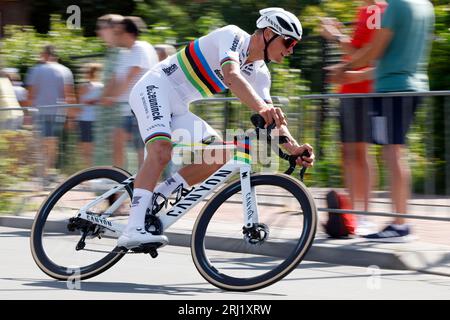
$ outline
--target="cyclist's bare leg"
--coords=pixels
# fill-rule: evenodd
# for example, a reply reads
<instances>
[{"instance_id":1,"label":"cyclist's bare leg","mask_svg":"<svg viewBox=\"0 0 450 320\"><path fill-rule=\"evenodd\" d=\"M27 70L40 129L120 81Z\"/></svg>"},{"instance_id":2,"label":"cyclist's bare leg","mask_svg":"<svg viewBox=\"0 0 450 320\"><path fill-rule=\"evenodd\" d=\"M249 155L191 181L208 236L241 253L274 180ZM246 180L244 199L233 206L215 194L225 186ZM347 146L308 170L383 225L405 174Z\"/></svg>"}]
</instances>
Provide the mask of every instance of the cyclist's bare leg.
<instances>
[{"instance_id":1,"label":"cyclist's bare leg","mask_svg":"<svg viewBox=\"0 0 450 320\"><path fill-rule=\"evenodd\" d=\"M167 140L157 140L146 145L148 156L144 161L136 176L134 184L133 197L129 218L125 233L129 234L138 231L143 230L145 222L145 217L147 210L153 198L153 191L158 180L164 168L171 159L172 143Z\"/></svg>"},{"instance_id":2,"label":"cyclist's bare leg","mask_svg":"<svg viewBox=\"0 0 450 320\"><path fill-rule=\"evenodd\" d=\"M149 191L153 191L164 169L171 159L172 145L171 141L161 140L156 141L146 145L147 152L147 156L137 174L134 184L135 188L144 189Z\"/></svg>"},{"instance_id":3,"label":"cyclist's bare leg","mask_svg":"<svg viewBox=\"0 0 450 320\"><path fill-rule=\"evenodd\" d=\"M174 183L162 183L155 189L156 184L165 167L171 159L172 147L171 141L167 140L157 140L146 145L148 155L138 173L135 179L133 195L129 220L124 232L119 238L118 245L130 248L135 247L143 243L158 243L165 244L169 241L165 235L153 235L145 231L144 227L147 210L153 200L154 196L153 191L160 193L160 189L164 188L166 192L161 192L167 196L172 193L171 187L176 187L180 184ZM201 164L194 164L182 169L181 171L170 178L174 181L182 182L184 186L195 184L206 178L223 165L225 158L220 161L211 161L211 157ZM210 155L216 155L216 151L213 151ZM184 174L188 182L183 178L182 174ZM226 151L220 150L219 152L223 153Z\"/></svg>"}]
</instances>

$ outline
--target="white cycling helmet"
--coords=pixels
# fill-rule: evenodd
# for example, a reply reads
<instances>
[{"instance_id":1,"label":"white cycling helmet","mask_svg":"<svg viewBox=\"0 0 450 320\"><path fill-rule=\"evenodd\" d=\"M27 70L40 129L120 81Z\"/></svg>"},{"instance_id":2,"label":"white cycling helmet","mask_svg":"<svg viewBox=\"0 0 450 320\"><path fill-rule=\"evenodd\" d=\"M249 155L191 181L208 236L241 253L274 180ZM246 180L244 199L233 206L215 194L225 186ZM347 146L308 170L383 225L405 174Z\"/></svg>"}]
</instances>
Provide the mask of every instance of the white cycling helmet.
<instances>
[{"instance_id":1,"label":"white cycling helmet","mask_svg":"<svg viewBox=\"0 0 450 320\"><path fill-rule=\"evenodd\" d=\"M267 64L271 61L268 57L268 48L271 42L275 40L279 36L283 36L292 39L296 41L300 41L302 37L302 27L300 22L298 18L293 14L281 8L276 7L266 8L259 11L261 15L256 24L258 29L270 28L275 34L268 42L264 37L265 46L264 51L264 59Z\"/></svg>"},{"instance_id":2,"label":"white cycling helmet","mask_svg":"<svg viewBox=\"0 0 450 320\"><path fill-rule=\"evenodd\" d=\"M298 41L300 41L302 37L302 26L298 18L293 14L281 8L275 7L267 8L258 11L261 15L256 24L259 29L269 28L276 33L283 36L290 37Z\"/></svg>"}]
</instances>

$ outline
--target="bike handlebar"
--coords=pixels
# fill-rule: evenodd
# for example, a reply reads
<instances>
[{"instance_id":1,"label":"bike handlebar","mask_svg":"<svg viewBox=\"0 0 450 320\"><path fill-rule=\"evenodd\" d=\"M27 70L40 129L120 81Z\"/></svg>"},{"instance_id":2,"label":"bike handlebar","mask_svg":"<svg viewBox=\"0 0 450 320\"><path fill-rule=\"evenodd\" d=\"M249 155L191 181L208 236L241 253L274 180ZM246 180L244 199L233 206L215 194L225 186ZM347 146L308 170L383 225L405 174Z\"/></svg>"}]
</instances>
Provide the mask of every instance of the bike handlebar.
<instances>
[{"instance_id":1,"label":"bike handlebar","mask_svg":"<svg viewBox=\"0 0 450 320\"><path fill-rule=\"evenodd\" d=\"M290 176L295 169L297 165L296 160L300 157L304 156L309 157L310 155L306 149L301 155L290 155L284 152L280 147L274 148L271 143L272 139L270 134L272 130L276 127L275 123L270 124L266 129L265 127L266 123L264 119L261 115L257 114L253 114L251 117L251 123L255 126L256 130L256 135L259 140L261 135L265 135L267 141L271 146L273 151L278 153L279 157L289 162L289 168L284 172ZM288 142L288 138L285 136L278 136L278 144L282 144ZM307 167L302 167L299 174L300 176L300 180L303 181L304 175L306 171ZM261 129L267 130L267 132L262 131Z\"/></svg>"}]
</instances>

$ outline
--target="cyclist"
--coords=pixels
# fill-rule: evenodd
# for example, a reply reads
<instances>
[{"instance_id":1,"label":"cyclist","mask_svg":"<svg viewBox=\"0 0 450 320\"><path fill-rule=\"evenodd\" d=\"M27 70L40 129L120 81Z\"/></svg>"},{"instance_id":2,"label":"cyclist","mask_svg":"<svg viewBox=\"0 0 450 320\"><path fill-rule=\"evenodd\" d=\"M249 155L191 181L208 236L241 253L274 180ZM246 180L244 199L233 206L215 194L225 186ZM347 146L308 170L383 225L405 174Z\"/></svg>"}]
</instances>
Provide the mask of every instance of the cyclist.
<instances>
[{"instance_id":1,"label":"cyclist","mask_svg":"<svg viewBox=\"0 0 450 320\"><path fill-rule=\"evenodd\" d=\"M172 143L172 134L178 129L185 129L191 136L194 143L218 134L207 123L189 111L189 103L220 92L228 88L245 104L264 118L267 124L275 122L280 134L288 137L289 141L282 146L292 155L300 155L307 149L311 157L299 157L298 164L309 167L314 161L313 149L309 144L299 145L290 134L286 126L286 119L282 110L273 106L270 94L271 79L266 63L272 61L279 63L287 56L291 55L295 46L302 36L301 23L295 15L280 8L267 8L260 11L261 15L256 24L258 28L252 36L233 24L216 30L192 42L183 49L158 64L138 81L130 93L129 102L138 122L141 136L146 146L147 156L136 177L130 215L127 226L118 241L118 246L131 249L142 244L154 243L167 244L169 239L164 235L153 235L145 230L144 225L147 208L152 205L156 194L160 194L167 197L179 187L187 188L202 181L220 168L224 164L193 164L185 167L154 189L163 170L171 159ZM193 130L200 126L202 130Z\"/></svg>"}]
</instances>

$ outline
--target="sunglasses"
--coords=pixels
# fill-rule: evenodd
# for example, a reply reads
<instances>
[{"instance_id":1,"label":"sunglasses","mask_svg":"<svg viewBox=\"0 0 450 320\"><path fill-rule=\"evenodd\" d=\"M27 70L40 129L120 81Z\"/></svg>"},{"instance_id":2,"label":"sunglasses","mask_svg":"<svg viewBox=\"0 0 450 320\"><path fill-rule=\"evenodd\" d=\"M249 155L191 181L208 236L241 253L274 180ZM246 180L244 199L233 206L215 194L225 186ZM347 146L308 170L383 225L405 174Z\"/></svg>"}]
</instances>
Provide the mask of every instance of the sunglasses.
<instances>
[{"instance_id":1,"label":"sunglasses","mask_svg":"<svg viewBox=\"0 0 450 320\"><path fill-rule=\"evenodd\" d=\"M297 40L289 37L283 37L283 41L284 45L287 49L290 49L294 47L298 42Z\"/></svg>"}]
</instances>

